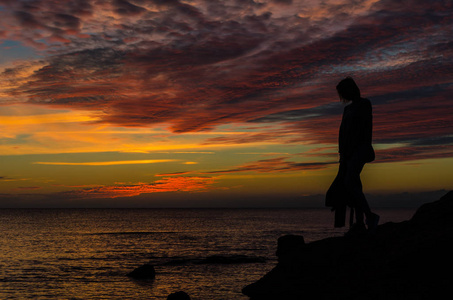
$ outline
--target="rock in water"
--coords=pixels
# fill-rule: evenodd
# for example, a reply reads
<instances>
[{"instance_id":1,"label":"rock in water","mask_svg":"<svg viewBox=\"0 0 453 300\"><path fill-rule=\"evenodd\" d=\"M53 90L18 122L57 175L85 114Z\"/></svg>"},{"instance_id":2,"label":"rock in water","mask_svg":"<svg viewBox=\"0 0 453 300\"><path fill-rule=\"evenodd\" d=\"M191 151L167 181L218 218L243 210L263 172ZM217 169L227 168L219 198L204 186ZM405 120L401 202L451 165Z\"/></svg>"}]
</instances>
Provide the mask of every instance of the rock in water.
<instances>
[{"instance_id":1,"label":"rock in water","mask_svg":"<svg viewBox=\"0 0 453 300\"><path fill-rule=\"evenodd\" d=\"M453 266L453 190L437 201L421 206L411 220L398 223L387 223L379 226L374 233L361 236L348 238L344 237L334 237L305 244L302 238L294 236L287 236L279 239L278 257L279 261L276 267L258 281L244 288L242 292L253 300L300 299L432 299L441 299L450 293L453 280L451 273Z\"/></svg>"},{"instance_id":2,"label":"rock in water","mask_svg":"<svg viewBox=\"0 0 453 300\"><path fill-rule=\"evenodd\" d=\"M167 300L191 300L190 296L186 293L182 291L181 291L174 293L170 294L167 298Z\"/></svg>"},{"instance_id":3,"label":"rock in water","mask_svg":"<svg viewBox=\"0 0 453 300\"><path fill-rule=\"evenodd\" d=\"M155 270L153 266L149 264L145 264L135 269L131 272L127 274L127 276L136 279L143 279L141 280L150 279L154 279L155 277Z\"/></svg>"}]
</instances>

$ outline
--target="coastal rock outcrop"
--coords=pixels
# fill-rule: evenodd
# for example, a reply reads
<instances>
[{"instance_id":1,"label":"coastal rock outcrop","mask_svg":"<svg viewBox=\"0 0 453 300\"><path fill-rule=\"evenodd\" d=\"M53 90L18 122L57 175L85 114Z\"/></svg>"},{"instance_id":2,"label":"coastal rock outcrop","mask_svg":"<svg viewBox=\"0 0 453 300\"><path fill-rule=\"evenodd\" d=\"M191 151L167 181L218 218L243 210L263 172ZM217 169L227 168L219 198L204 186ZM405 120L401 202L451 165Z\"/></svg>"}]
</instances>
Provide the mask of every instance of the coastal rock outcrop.
<instances>
[{"instance_id":1,"label":"coastal rock outcrop","mask_svg":"<svg viewBox=\"0 0 453 300\"><path fill-rule=\"evenodd\" d=\"M283 299L287 300L296 299L441 299L448 294L453 284L453 212L453 190L437 201L422 205L410 220L399 223L386 223L379 226L374 233L353 237L333 237L305 244L301 236L287 236L279 238L278 265L258 281L245 287L242 292L253 300Z\"/></svg>"}]
</instances>

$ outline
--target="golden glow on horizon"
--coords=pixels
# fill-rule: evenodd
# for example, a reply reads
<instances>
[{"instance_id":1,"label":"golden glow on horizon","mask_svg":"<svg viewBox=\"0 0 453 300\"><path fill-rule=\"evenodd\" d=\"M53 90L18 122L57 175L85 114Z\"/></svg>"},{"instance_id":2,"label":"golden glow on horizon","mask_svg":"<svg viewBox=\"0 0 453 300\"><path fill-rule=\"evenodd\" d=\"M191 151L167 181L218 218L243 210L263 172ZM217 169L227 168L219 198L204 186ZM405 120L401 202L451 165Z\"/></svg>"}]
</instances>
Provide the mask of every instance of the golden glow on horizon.
<instances>
[{"instance_id":1,"label":"golden glow on horizon","mask_svg":"<svg viewBox=\"0 0 453 300\"><path fill-rule=\"evenodd\" d=\"M261 141L253 138L256 133L266 131L268 124L251 128L248 124L224 126L213 131L177 134L171 133L161 125L155 128L136 127L115 127L98 123L98 118L89 111L54 110L39 106L20 104L5 109L0 117L0 151L2 155L2 173L0 177L0 193L23 194L69 193L72 198L107 198L130 197L159 192L203 192L212 191L248 194L258 193L281 194L322 194L327 189L337 170L337 165L317 166L306 165L306 169L291 169L291 163L323 162L335 159L336 145L322 144L312 146L301 143L295 145L280 143L278 139ZM367 165L363 173L364 189L366 193L393 192L418 189L423 190L449 188L449 173L453 166L453 159L436 159L406 162L376 163ZM377 150L388 151L399 147L404 148L406 144L375 144ZM33 155L44 154L38 158L21 161L21 155ZM217 142L206 143L206 139L219 136L225 137ZM103 160L101 152L116 152ZM247 143L233 142L236 137L247 140ZM116 184L120 182L143 182L134 184ZM152 177L161 179L146 184ZM57 157L63 153L67 153L64 160ZM83 166L90 167L90 172L86 172ZM9 162L16 155L17 161ZM288 137L287 132L279 137Z\"/></svg>"}]
</instances>

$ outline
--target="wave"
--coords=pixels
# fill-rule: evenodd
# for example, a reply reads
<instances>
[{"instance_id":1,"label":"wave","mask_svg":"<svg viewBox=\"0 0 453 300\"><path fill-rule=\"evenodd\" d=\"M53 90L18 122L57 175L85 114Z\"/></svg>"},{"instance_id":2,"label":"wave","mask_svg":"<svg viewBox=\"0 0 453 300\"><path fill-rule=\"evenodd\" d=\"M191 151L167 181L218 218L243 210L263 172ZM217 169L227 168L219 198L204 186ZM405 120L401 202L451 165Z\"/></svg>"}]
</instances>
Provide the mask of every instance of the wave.
<instances>
[{"instance_id":1,"label":"wave","mask_svg":"<svg viewBox=\"0 0 453 300\"><path fill-rule=\"evenodd\" d=\"M259 256L235 255L213 255L203 258L178 258L172 259L164 262L153 264L156 266L178 266L192 264L192 265L213 264L237 264L260 263L264 263L268 260L266 258Z\"/></svg>"},{"instance_id":2,"label":"wave","mask_svg":"<svg viewBox=\"0 0 453 300\"><path fill-rule=\"evenodd\" d=\"M86 234L90 235L145 235L164 234L176 234L181 232L173 231L131 231L129 232L107 232L89 233Z\"/></svg>"}]
</instances>

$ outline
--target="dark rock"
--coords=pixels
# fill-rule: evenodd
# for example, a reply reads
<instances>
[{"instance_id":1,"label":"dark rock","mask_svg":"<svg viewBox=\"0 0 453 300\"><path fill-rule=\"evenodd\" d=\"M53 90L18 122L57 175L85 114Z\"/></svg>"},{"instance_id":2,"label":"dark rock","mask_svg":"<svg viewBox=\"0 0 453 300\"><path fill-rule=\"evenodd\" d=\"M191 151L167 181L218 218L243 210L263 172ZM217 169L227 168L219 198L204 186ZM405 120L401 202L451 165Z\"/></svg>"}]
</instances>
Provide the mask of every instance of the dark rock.
<instances>
[{"instance_id":1,"label":"dark rock","mask_svg":"<svg viewBox=\"0 0 453 300\"><path fill-rule=\"evenodd\" d=\"M276 254L280 263L284 264L288 261L291 261L298 258L300 253L306 249L305 242L303 236L293 235L286 235L278 238L278 244Z\"/></svg>"},{"instance_id":2,"label":"dark rock","mask_svg":"<svg viewBox=\"0 0 453 300\"><path fill-rule=\"evenodd\" d=\"M181 291L174 293L170 294L167 298L167 300L191 300L190 296L186 293L182 291Z\"/></svg>"},{"instance_id":3,"label":"dark rock","mask_svg":"<svg viewBox=\"0 0 453 300\"><path fill-rule=\"evenodd\" d=\"M453 266L453 192L449 192L438 201L421 206L411 220L399 223L388 223L381 225L371 234L351 238L335 237L304 244L301 239L294 236L280 238L278 253L279 262L276 267L258 281L244 288L242 292L253 300L276 299L441 299L450 291L453 281L451 274Z\"/></svg>"},{"instance_id":4,"label":"dark rock","mask_svg":"<svg viewBox=\"0 0 453 300\"><path fill-rule=\"evenodd\" d=\"M155 270L153 266L149 264L145 264L135 269L131 272L127 274L127 276L136 279L140 279L144 280L149 279L154 279L155 277Z\"/></svg>"}]
</instances>

